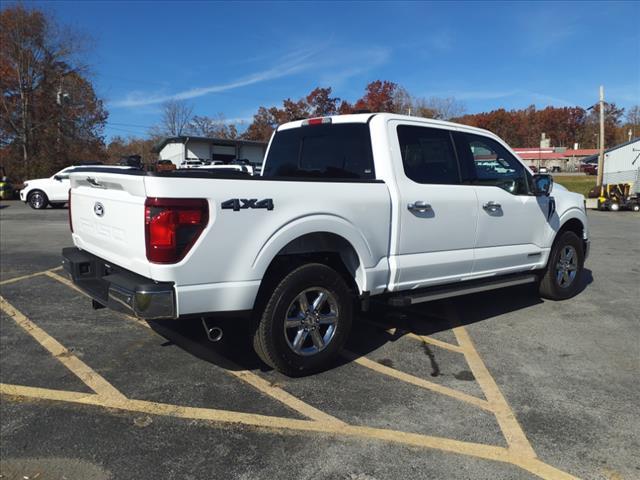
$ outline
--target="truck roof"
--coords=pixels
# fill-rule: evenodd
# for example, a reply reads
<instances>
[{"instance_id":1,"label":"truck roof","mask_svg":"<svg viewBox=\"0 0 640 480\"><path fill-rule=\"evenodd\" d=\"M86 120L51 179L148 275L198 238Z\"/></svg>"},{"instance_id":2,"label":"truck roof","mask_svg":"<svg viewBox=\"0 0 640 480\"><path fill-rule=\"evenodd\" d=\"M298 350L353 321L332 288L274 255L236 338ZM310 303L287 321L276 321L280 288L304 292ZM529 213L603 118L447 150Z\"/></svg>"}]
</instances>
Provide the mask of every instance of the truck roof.
<instances>
[{"instance_id":1,"label":"truck roof","mask_svg":"<svg viewBox=\"0 0 640 480\"><path fill-rule=\"evenodd\" d=\"M429 125L460 128L470 132L477 132L486 135L496 136L492 132L479 128L457 123L429 118L404 115L392 113L386 113L380 112L378 113L364 113L341 115L334 115L321 118L331 118L331 124L346 123L366 123L370 121L372 117L381 117L384 121L395 120L418 122L424 123ZM301 127L308 118L281 124L277 129L278 131L291 129Z\"/></svg>"}]
</instances>

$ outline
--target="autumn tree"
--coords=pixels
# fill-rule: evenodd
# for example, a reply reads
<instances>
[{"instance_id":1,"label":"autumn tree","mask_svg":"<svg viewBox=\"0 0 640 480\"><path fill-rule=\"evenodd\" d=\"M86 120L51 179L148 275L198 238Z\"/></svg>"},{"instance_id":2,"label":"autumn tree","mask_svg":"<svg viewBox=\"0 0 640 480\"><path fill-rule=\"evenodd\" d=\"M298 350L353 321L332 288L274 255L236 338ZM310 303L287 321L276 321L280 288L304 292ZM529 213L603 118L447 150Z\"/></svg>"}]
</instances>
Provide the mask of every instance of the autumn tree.
<instances>
[{"instance_id":1,"label":"autumn tree","mask_svg":"<svg viewBox=\"0 0 640 480\"><path fill-rule=\"evenodd\" d=\"M56 169L79 161L101 159L104 153L103 130L107 115L102 102L96 95L92 85L86 76L87 68L80 60L86 41L73 31L62 28L40 10L27 8L19 4L0 11L0 87L2 91L0 123L0 154L16 178L49 174Z\"/></svg>"},{"instance_id":2,"label":"autumn tree","mask_svg":"<svg viewBox=\"0 0 640 480\"><path fill-rule=\"evenodd\" d=\"M377 80L368 84L365 89L365 94L354 103L354 110L368 110L372 112L386 112L397 113L399 107L396 101L396 94L398 86L395 82Z\"/></svg>"},{"instance_id":3,"label":"autumn tree","mask_svg":"<svg viewBox=\"0 0 640 480\"><path fill-rule=\"evenodd\" d=\"M317 87L306 97L306 102L310 110L310 114L315 117L334 115L338 113L338 104L341 100L337 97L331 97L332 89L331 87L325 88Z\"/></svg>"},{"instance_id":4,"label":"autumn tree","mask_svg":"<svg viewBox=\"0 0 640 480\"><path fill-rule=\"evenodd\" d=\"M106 150L108 158L107 162L111 164L116 164L124 158L133 155L139 155L143 163L149 165L155 163L158 155L155 149L158 140L154 138L143 138L114 136L108 144Z\"/></svg>"}]
</instances>

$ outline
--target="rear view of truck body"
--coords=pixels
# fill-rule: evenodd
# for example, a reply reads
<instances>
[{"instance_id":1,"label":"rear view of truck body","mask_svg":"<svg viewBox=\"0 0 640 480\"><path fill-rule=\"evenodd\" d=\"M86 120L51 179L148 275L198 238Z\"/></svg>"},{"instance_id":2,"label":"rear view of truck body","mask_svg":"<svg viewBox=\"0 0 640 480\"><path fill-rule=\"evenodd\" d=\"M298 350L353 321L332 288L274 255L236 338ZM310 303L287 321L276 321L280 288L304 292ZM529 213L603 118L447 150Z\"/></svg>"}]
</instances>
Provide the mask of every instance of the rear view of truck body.
<instances>
[{"instance_id":1,"label":"rear view of truck body","mask_svg":"<svg viewBox=\"0 0 640 480\"><path fill-rule=\"evenodd\" d=\"M84 172L72 176L71 205L70 216L75 244L82 252L94 255L112 269L122 269L171 288L174 293L172 317L203 313L248 310L252 309L262 278L273 259L293 242L309 235L322 233L329 242L338 237L346 240L355 251L345 253L363 290L384 289L387 280L388 224L390 220L390 200L386 185L380 182L299 181L259 178L213 178L209 175L151 175ZM152 243L156 222L164 222L162 215L197 223L207 221L184 246L186 250L173 261L154 256ZM204 202L204 210L180 207L185 202ZM186 235L185 225L175 227L175 238ZM129 300L130 305L136 298L135 290ZM95 300L104 304L104 296ZM134 309L133 313L148 318Z\"/></svg>"}]
</instances>

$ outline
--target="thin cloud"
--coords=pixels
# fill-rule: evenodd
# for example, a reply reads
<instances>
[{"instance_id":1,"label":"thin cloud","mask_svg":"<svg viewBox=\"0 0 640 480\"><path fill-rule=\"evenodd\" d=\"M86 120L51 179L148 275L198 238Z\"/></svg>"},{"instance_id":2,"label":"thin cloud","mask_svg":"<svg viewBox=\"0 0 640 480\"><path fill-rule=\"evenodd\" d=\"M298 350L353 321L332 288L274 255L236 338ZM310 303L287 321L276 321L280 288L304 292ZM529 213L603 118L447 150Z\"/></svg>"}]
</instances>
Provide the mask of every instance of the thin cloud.
<instances>
[{"instance_id":1,"label":"thin cloud","mask_svg":"<svg viewBox=\"0 0 640 480\"><path fill-rule=\"evenodd\" d=\"M232 82L190 89L172 94L149 94L141 92L132 92L123 99L110 102L109 106L113 108L125 108L145 106L159 104L171 100L184 100L191 99L214 93L218 93L266 81L280 78L300 72L314 66L306 60L308 60L317 53L317 50L312 51L300 52L293 56L290 54L285 57L284 61L272 68L251 74Z\"/></svg>"},{"instance_id":2,"label":"thin cloud","mask_svg":"<svg viewBox=\"0 0 640 480\"><path fill-rule=\"evenodd\" d=\"M321 83L337 88L341 86L349 79L356 76L364 74L387 63L391 56L391 49L388 47L374 47L361 50L355 49L335 55L328 56L328 60L322 64L318 65L320 68L330 70L321 77Z\"/></svg>"}]
</instances>

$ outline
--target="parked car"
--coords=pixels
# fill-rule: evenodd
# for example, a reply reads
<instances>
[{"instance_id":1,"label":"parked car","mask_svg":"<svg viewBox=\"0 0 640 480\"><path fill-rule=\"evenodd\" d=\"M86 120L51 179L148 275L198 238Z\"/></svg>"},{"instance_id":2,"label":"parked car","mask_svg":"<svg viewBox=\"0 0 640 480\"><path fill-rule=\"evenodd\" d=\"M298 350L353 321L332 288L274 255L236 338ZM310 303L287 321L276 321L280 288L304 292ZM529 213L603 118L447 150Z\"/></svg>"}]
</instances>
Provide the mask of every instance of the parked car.
<instances>
[{"instance_id":1,"label":"parked car","mask_svg":"<svg viewBox=\"0 0 640 480\"><path fill-rule=\"evenodd\" d=\"M13 199L14 197L14 187L9 179L6 174L4 167L0 165L0 199L4 200Z\"/></svg>"},{"instance_id":2,"label":"parked car","mask_svg":"<svg viewBox=\"0 0 640 480\"><path fill-rule=\"evenodd\" d=\"M176 169L176 165L170 160L158 160L156 164L156 171L158 172L175 170Z\"/></svg>"},{"instance_id":3,"label":"parked car","mask_svg":"<svg viewBox=\"0 0 640 480\"><path fill-rule=\"evenodd\" d=\"M223 335L215 315L251 317L255 323L251 341L263 362L291 376L327 368L346 342L356 310L367 310L373 300L393 306L407 306L432 300L521 284L537 284L542 297L560 300L575 296L581 288L580 276L590 247L584 197L553 183L551 175L532 175L505 142L487 130L428 119L381 113L314 118L280 125L271 139L261 177L215 176L197 169L162 175L141 175L137 172L93 172L89 175L105 187L100 189L86 182L87 172L72 174L70 200L73 247L63 249L63 264L75 283L98 304L145 318L201 319L211 341ZM496 159L489 166L486 161L486 151Z\"/></svg>"},{"instance_id":4,"label":"parked car","mask_svg":"<svg viewBox=\"0 0 640 480\"><path fill-rule=\"evenodd\" d=\"M69 176L72 172L90 169L98 171L102 170L107 171L114 170L135 170L134 168L126 166L88 164L67 167L48 178L35 179L25 181L22 188L19 193L20 200L26 203L33 209L44 209L49 205L53 208L62 208L67 203L69 194L70 185Z\"/></svg>"},{"instance_id":5,"label":"parked car","mask_svg":"<svg viewBox=\"0 0 640 480\"><path fill-rule=\"evenodd\" d=\"M549 172L548 168L544 166L541 166L538 171L538 173L545 173L545 174Z\"/></svg>"},{"instance_id":6,"label":"parked car","mask_svg":"<svg viewBox=\"0 0 640 480\"><path fill-rule=\"evenodd\" d=\"M598 170L598 166L597 163L583 163L581 166L581 170L588 175L597 175Z\"/></svg>"},{"instance_id":7,"label":"parked car","mask_svg":"<svg viewBox=\"0 0 640 480\"><path fill-rule=\"evenodd\" d=\"M182 162L181 162L179 166L179 168L183 169L196 168L200 167L205 166L205 162L204 162L200 160L186 160Z\"/></svg>"}]
</instances>

